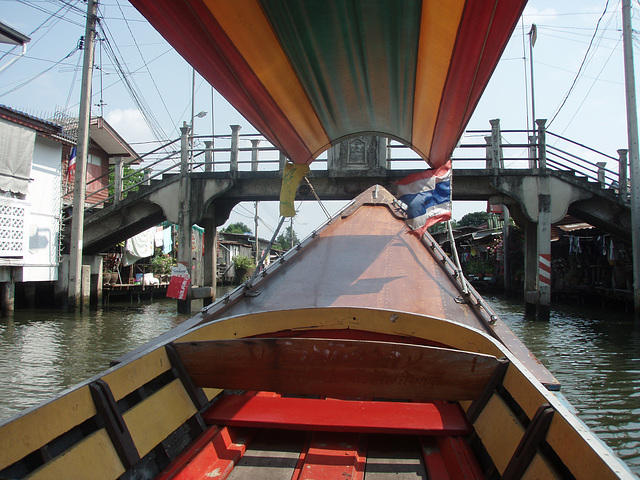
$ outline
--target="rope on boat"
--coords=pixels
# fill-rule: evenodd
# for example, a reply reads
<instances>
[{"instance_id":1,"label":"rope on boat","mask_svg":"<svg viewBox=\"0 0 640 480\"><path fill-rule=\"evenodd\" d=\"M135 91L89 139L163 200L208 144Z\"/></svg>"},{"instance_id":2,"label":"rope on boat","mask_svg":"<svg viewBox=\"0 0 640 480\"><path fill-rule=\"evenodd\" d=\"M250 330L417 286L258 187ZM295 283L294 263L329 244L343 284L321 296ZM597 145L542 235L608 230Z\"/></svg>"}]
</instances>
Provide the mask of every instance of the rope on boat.
<instances>
[{"instance_id":1,"label":"rope on boat","mask_svg":"<svg viewBox=\"0 0 640 480\"><path fill-rule=\"evenodd\" d=\"M256 296L260 294L260 291L251 290L254 281L256 277L263 269L264 262L272 247L275 241L284 222L285 217L281 215L279 223L273 234L271 239L267 247L263 252L261 257L251 277L245 284L244 288L244 292L245 296ZM258 238L256 236L256 242L258 242Z\"/></svg>"},{"instance_id":2,"label":"rope on boat","mask_svg":"<svg viewBox=\"0 0 640 480\"><path fill-rule=\"evenodd\" d=\"M454 238L450 219L449 221L446 221L448 234L455 266L457 270L459 280L461 284L462 288L462 292L464 295L468 295L468 291L467 282L464 276L461 265L459 259L457 248Z\"/></svg>"},{"instance_id":3,"label":"rope on boat","mask_svg":"<svg viewBox=\"0 0 640 480\"><path fill-rule=\"evenodd\" d=\"M309 187L310 187L311 191L318 202L321 208L329 220L331 219L331 215L330 214L326 208L317 194L314 188L309 180L307 176L305 176L304 179Z\"/></svg>"}]
</instances>

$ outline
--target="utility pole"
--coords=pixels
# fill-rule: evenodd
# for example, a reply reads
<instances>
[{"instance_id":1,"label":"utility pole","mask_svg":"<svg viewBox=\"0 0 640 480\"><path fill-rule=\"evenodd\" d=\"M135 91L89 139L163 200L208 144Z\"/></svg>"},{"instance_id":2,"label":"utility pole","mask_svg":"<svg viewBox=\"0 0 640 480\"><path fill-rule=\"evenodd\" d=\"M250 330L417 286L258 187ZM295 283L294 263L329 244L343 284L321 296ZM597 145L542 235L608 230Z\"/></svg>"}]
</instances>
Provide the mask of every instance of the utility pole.
<instances>
[{"instance_id":1,"label":"utility pole","mask_svg":"<svg viewBox=\"0 0 640 480\"><path fill-rule=\"evenodd\" d=\"M68 303L70 309L76 309L80 307L82 261L83 247L84 208L86 184L86 169L89 145L90 108L92 75L94 56L94 46L96 31L96 24L98 0L87 0L87 14L85 34L81 95L78 125L77 153L74 184L72 228L71 236L70 253Z\"/></svg>"},{"instance_id":2,"label":"utility pole","mask_svg":"<svg viewBox=\"0 0 640 480\"><path fill-rule=\"evenodd\" d=\"M259 252L258 229L258 201L256 201L255 204L254 230L255 248L255 265L257 266L259 262Z\"/></svg>"},{"instance_id":3,"label":"utility pole","mask_svg":"<svg viewBox=\"0 0 640 480\"><path fill-rule=\"evenodd\" d=\"M632 250L634 284L633 282L634 300L634 305L636 316L640 316L640 162L638 144L638 125L633 52L632 37L631 4L629 0L622 0L623 31L623 42L625 77L628 138L628 147L630 171L631 199Z\"/></svg>"}]
</instances>

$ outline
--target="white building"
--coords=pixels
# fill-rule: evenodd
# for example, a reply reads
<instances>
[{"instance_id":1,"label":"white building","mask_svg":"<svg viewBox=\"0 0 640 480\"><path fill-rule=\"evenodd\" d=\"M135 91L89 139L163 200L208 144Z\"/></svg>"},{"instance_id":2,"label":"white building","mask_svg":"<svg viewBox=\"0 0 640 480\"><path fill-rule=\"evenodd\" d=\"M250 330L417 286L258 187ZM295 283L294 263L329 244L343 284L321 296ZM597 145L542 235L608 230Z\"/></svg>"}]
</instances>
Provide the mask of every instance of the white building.
<instances>
[{"instance_id":1,"label":"white building","mask_svg":"<svg viewBox=\"0 0 640 480\"><path fill-rule=\"evenodd\" d=\"M20 289L28 297L53 301L54 283L58 281L57 288L62 290L68 283L68 278L60 278L59 268L63 257L60 242L66 189L62 188L73 180L73 175L66 179L70 153L75 141L75 131L68 131L60 125L0 105L0 306L12 309L16 283L24 283ZM93 118L90 127L90 142L89 153L92 161L87 170L87 177L98 179L86 191L98 191L97 198L86 203L106 200L109 166L119 157L126 163L137 162L138 154L101 118ZM97 292L101 257L94 260L82 259L96 264L92 271L92 290Z\"/></svg>"},{"instance_id":2,"label":"white building","mask_svg":"<svg viewBox=\"0 0 640 480\"><path fill-rule=\"evenodd\" d=\"M59 259L59 238L61 215L61 182L62 152L66 142L58 138L62 127L0 105L0 281L3 285L4 296L10 301L13 296L14 282L44 282L57 280Z\"/></svg>"}]
</instances>

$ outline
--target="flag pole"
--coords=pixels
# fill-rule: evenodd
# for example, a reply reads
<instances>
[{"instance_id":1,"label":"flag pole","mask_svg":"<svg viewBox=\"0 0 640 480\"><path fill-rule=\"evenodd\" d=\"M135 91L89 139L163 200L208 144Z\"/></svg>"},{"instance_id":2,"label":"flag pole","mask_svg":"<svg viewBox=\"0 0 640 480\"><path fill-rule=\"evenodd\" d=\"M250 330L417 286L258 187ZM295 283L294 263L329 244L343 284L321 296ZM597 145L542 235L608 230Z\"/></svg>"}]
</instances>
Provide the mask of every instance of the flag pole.
<instances>
[{"instance_id":1,"label":"flag pole","mask_svg":"<svg viewBox=\"0 0 640 480\"><path fill-rule=\"evenodd\" d=\"M530 55L531 89L531 96L532 118L532 124L535 131L536 120L535 107L534 84L533 56L533 48L535 44L537 37L537 28L535 24L532 24L531 28L528 34L530 41Z\"/></svg>"}]
</instances>

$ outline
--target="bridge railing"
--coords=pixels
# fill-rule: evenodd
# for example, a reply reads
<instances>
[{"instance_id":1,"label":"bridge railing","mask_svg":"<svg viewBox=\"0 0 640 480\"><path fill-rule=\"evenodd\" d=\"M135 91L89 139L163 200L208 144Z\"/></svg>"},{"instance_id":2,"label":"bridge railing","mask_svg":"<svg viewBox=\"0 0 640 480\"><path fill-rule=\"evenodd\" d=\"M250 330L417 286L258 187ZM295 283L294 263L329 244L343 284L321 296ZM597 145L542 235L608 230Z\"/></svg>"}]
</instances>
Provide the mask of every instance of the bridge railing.
<instances>
[{"instance_id":1,"label":"bridge railing","mask_svg":"<svg viewBox=\"0 0 640 480\"><path fill-rule=\"evenodd\" d=\"M543 121L537 131L517 130L501 130L499 120L491 120L491 130L467 130L452 155L453 168L490 170L493 174L502 169L527 169L536 170L542 167L554 170L568 172L622 193L623 200L628 200L628 171L626 150L618 150L619 157L614 157L545 130ZM193 173L250 171L281 171L287 160L281 152L263 137L257 134L239 134L240 127L233 125L231 134L211 136L188 136L187 148L188 172ZM141 167L124 172L123 163L117 159L112 181L105 181L106 174L87 183L86 206L91 209L120 201L154 180L160 180L172 175L180 175L182 147L180 138L165 143L134 160ZM386 169L416 169L427 168L426 162L414 151L397 141L389 139L386 144ZM328 170L328 161L326 152L312 163L311 170ZM69 191L64 195L70 198L73 192Z\"/></svg>"},{"instance_id":2,"label":"bridge railing","mask_svg":"<svg viewBox=\"0 0 640 480\"><path fill-rule=\"evenodd\" d=\"M541 129L535 130L501 130L498 121L492 121L492 128L485 130L467 130L452 155L453 168L477 169L498 171L504 169L527 169L536 170L542 167L557 171L563 171L592 182L598 183L601 187L615 191L624 201L628 201L628 174L627 151L623 149L618 150L618 157L611 156L557 134ZM406 146L392 140L388 147L395 154L388 159L393 168L407 168L423 160Z\"/></svg>"}]
</instances>

